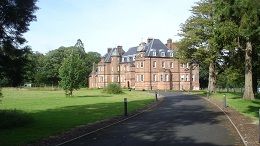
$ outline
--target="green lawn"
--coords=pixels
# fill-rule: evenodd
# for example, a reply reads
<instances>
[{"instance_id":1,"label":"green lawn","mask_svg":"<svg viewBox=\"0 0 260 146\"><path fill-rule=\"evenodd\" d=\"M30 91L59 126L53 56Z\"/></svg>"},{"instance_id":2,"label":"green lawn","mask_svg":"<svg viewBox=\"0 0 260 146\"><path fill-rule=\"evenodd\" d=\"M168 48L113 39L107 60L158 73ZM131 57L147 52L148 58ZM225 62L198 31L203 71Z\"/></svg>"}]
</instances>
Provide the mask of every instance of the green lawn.
<instances>
[{"instance_id":1,"label":"green lawn","mask_svg":"<svg viewBox=\"0 0 260 146\"><path fill-rule=\"evenodd\" d=\"M227 99L228 106L232 107L233 108L239 112L247 116L252 118L253 120L257 120L259 116L258 114L260 107L260 99L258 98L254 100L246 100L242 99L242 93L234 93L228 92L230 93L223 92L221 93L216 93L211 95L210 97L213 98L218 99L216 100L223 101L224 99L224 95L226 95ZM207 95L205 91L203 92L199 92L199 94L205 96Z\"/></svg>"},{"instance_id":2,"label":"green lawn","mask_svg":"<svg viewBox=\"0 0 260 146\"><path fill-rule=\"evenodd\" d=\"M102 90L94 90L82 89L74 93L74 97L65 97L62 90L53 91L36 89L25 89L3 88L4 99L0 105L0 109L15 109L23 111L27 113L33 117L34 121L30 124L23 127L10 129L0 130L0 145L20 145L28 143L53 135L57 134L79 125L91 123L123 114L123 98L128 98L129 103L128 106L130 111L134 111L154 101L153 96L147 92L137 91L124 91L124 94L117 95L113 95L102 93Z\"/></svg>"}]
</instances>

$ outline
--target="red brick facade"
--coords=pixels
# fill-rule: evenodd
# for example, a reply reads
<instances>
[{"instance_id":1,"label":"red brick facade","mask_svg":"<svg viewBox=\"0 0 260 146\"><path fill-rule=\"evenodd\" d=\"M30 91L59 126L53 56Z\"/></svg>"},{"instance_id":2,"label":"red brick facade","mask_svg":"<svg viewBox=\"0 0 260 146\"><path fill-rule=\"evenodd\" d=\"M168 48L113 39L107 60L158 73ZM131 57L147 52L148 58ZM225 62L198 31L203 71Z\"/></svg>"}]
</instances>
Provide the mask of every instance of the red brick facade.
<instances>
[{"instance_id":1,"label":"red brick facade","mask_svg":"<svg viewBox=\"0 0 260 146\"><path fill-rule=\"evenodd\" d=\"M121 46L112 49L108 49L108 52L94 68L89 78L89 88L102 88L108 84L112 82L119 83L122 87L129 88L133 88L137 90L191 90L199 90L199 66L196 65L182 64L176 59L174 57L176 49L176 45L169 39L166 45L162 44L160 40L156 39L148 39L148 43L142 43L137 47L131 48L126 52L124 52Z\"/></svg>"}]
</instances>

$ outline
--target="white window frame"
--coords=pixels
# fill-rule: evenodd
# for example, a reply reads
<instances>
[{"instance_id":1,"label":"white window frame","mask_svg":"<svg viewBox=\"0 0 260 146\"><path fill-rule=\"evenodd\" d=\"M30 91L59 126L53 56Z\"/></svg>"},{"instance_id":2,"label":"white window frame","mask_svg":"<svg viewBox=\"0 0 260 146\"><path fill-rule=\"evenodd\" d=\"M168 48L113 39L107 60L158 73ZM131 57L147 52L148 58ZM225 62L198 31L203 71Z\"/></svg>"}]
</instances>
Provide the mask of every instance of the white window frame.
<instances>
[{"instance_id":1,"label":"white window frame","mask_svg":"<svg viewBox=\"0 0 260 146\"><path fill-rule=\"evenodd\" d=\"M167 74L165 74L165 81L169 81L169 75Z\"/></svg>"},{"instance_id":2,"label":"white window frame","mask_svg":"<svg viewBox=\"0 0 260 146\"><path fill-rule=\"evenodd\" d=\"M153 82L156 82L157 80L157 75L155 74L153 74Z\"/></svg>"},{"instance_id":3,"label":"white window frame","mask_svg":"<svg viewBox=\"0 0 260 146\"><path fill-rule=\"evenodd\" d=\"M165 68L165 61L162 61L162 68Z\"/></svg>"},{"instance_id":4,"label":"white window frame","mask_svg":"<svg viewBox=\"0 0 260 146\"><path fill-rule=\"evenodd\" d=\"M184 81L185 75L181 75L180 80L183 81Z\"/></svg>"},{"instance_id":5,"label":"white window frame","mask_svg":"<svg viewBox=\"0 0 260 146\"><path fill-rule=\"evenodd\" d=\"M156 56L156 51L153 51L153 56Z\"/></svg>"},{"instance_id":6,"label":"white window frame","mask_svg":"<svg viewBox=\"0 0 260 146\"><path fill-rule=\"evenodd\" d=\"M153 68L156 68L156 61L153 61Z\"/></svg>"},{"instance_id":7,"label":"white window frame","mask_svg":"<svg viewBox=\"0 0 260 146\"><path fill-rule=\"evenodd\" d=\"M164 81L164 77L162 73L160 76L160 81L163 82Z\"/></svg>"},{"instance_id":8,"label":"white window frame","mask_svg":"<svg viewBox=\"0 0 260 146\"><path fill-rule=\"evenodd\" d=\"M143 82L144 80L144 75L140 75L140 81Z\"/></svg>"},{"instance_id":9,"label":"white window frame","mask_svg":"<svg viewBox=\"0 0 260 146\"><path fill-rule=\"evenodd\" d=\"M195 81L195 75L192 75L192 81Z\"/></svg>"},{"instance_id":10,"label":"white window frame","mask_svg":"<svg viewBox=\"0 0 260 146\"><path fill-rule=\"evenodd\" d=\"M143 68L144 66L144 62L140 62L140 68Z\"/></svg>"},{"instance_id":11,"label":"white window frame","mask_svg":"<svg viewBox=\"0 0 260 146\"><path fill-rule=\"evenodd\" d=\"M161 56L164 57L165 57L165 52L161 52Z\"/></svg>"}]
</instances>

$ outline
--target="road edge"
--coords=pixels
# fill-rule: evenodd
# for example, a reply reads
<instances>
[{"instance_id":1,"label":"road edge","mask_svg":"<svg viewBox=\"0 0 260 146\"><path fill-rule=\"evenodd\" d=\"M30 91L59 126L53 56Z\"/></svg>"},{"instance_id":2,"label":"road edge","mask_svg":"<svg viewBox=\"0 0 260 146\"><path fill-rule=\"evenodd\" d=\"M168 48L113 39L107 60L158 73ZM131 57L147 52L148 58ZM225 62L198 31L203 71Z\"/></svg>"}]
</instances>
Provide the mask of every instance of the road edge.
<instances>
[{"instance_id":1,"label":"road edge","mask_svg":"<svg viewBox=\"0 0 260 146\"><path fill-rule=\"evenodd\" d=\"M244 138L238 129L237 127L232 120L224 110L218 105L207 98L206 97L198 96L200 97L212 104L216 107L223 112L228 119L235 129L240 137L244 145L245 146L247 146L247 140L246 142Z\"/></svg>"}]
</instances>

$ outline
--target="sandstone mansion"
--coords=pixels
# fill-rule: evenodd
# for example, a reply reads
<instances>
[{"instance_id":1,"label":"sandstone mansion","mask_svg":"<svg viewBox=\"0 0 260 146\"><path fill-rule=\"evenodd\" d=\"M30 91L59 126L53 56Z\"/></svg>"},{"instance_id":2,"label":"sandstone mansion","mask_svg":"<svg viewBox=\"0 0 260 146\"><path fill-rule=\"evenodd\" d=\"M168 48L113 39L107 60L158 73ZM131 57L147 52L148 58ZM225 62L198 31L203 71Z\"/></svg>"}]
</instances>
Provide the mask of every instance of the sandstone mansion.
<instances>
[{"instance_id":1,"label":"sandstone mansion","mask_svg":"<svg viewBox=\"0 0 260 146\"><path fill-rule=\"evenodd\" d=\"M93 66L92 72L89 77L89 88L102 88L112 82L117 83L126 88L132 88L138 90L199 90L200 87L199 82L199 66L186 63L181 63L175 56L177 49L176 44L170 39L167 40L167 44L162 43L159 39L148 38L146 42L141 42L138 46L130 48L125 52L121 46L114 48L108 48L107 53L102 57L100 62Z\"/></svg>"}]
</instances>

